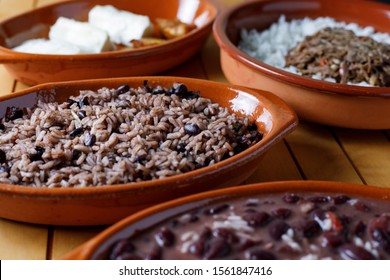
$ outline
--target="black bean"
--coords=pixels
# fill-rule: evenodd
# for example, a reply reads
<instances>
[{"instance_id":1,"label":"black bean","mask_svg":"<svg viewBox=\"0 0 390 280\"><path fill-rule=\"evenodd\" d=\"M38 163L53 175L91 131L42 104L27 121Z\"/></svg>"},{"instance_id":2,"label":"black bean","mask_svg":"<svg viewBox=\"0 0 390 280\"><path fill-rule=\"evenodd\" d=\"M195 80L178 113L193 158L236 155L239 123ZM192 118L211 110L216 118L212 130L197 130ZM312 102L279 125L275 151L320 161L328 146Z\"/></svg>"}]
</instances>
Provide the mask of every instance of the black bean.
<instances>
[{"instance_id":1,"label":"black bean","mask_svg":"<svg viewBox=\"0 0 390 280\"><path fill-rule=\"evenodd\" d=\"M376 228L372 230L371 235L372 239L378 242L380 246L381 247L387 252L390 254L390 232L380 228Z\"/></svg>"},{"instance_id":2,"label":"black bean","mask_svg":"<svg viewBox=\"0 0 390 280\"><path fill-rule=\"evenodd\" d=\"M317 222L313 220L309 220L309 221L305 223L303 230L303 236L309 239L318 236L322 231L320 226Z\"/></svg>"},{"instance_id":3,"label":"black bean","mask_svg":"<svg viewBox=\"0 0 390 280\"><path fill-rule=\"evenodd\" d=\"M174 87L174 94L178 95L179 96L185 96L188 92L188 88L183 84L176 84Z\"/></svg>"},{"instance_id":4,"label":"black bean","mask_svg":"<svg viewBox=\"0 0 390 280\"><path fill-rule=\"evenodd\" d=\"M153 88L152 94L166 94L166 90L160 86L157 86L154 90Z\"/></svg>"},{"instance_id":5,"label":"black bean","mask_svg":"<svg viewBox=\"0 0 390 280\"><path fill-rule=\"evenodd\" d=\"M94 134L90 134L86 136L85 141L85 145L90 147L94 145L96 142L96 136Z\"/></svg>"},{"instance_id":6,"label":"black bean","mask_svg":"<svg viewBox=\"0 0 390 280\"><path fill-rule=\"evenodd\" d=\"M369 252L363 248L361 247L356 246L352 244L344 244L346 245L342 245L339 249L339 252L341 257L346 260L372 260L376 258Z\"/></svg>"},{"instance_id":7,"label":"black bean","mask_svg":"<svg viewBox=\"0 0 390 280\"><path fill-rule=\"evenodd\" d=\"M1 148L0 150L0 163L5 163L6 161L6 154Z\"/></svg>"},{"instance_id":8,"label":"black bean","mask_svg":"<svg viewBox=\"0 0 390 280\"><path fill-rule=\"evenodd\" d=\"M123 94L129 91L130 89L128 85L126 84L119 86L116 90L116 92L118 95Z\"/></svg>"},{"instance_id":9,"label":"black bean","mask_svg":"<svg viewBox=\"0 0 390 280\"><path fill-rule=\"evenodd\" d=\"M195 135L199 134L202 130L200 129L198 125L194 124L186 124L184 127L184 129L186 133L186 134L191 135Z\"/></svg>"},{"instance_id":10,"label":"black bean","mask_svg":"<svg viewBox=\"0 0 390 280\"><path fill-rule=\"evenodd\" d=\"M86 106L90 104L89 99L88 95L87 97L86 95L82 100L78 102L78 107L80 108L84 106Z\"/></svg>"},{"instance_id":11,"label":"black bean","mask_svg":"<svg viewBox=\"0 0 390 280\"><path fill-rule=\"evenodd\" d=\"M84 110L80 110L77 114L80 119L82 119L86 117L87 115L86 111Z\"/></svg>"},{"instance_id":12,"label":"black bean","mask_svg":"<svg viewBox=\"0 0 390 280\"><path fill-rule=\"evenodd\" d=\"M251 123L247 126L247 130L250 131L257 131L258 129L256 123Z\"/></svg>"},{"instance_id":13,"label":"black bean","mask_svg":"<svg viewBox=\"0 0 390 280\"><path fill-rule=\"evenodd\" d=\"M269 226L269 234L273 240L280 240L282 236L283 235L287 232L290 227L287 223L281 220L276 220L274 223Z\"/></svg>"},{"instance_id":14,"label":"black bean","mask_svg":"<svg viewBox=\"0 0 390 280\"><path fill-rule=\"evenodd\" d=\"M211 165L210 164L212 160L208 155L205 159L204 163L204 167L205 166Z\"/></svg>"},{"instance_id":15,"label":"black bean","mask_svg":"<svg viewBox=\"0 0 390 280\"><path fill-rule=\"evenodd\" d=\"M69 97L67 101L68 105L68 108L70 108L73 104L78 103L78 102L70 98Z\"/></svg>"},{"instance_id":16,"label":"black bean","mask_svg":"<svg viewBox=\"0 0 390 280\"><path fill-rule=\"evenodd\" d=\"M12 107L7 107L6 110L5 117L5 121L16 120L14 119L22 118L23 116L23 109L18 108L20 107L10 106Z\"/></svg>"},{"instance_id":17,"label":"black bean","mask_svg":"<svg viewBox=\"0 0 390 280\"><path fill-rule=\"evenodd\" d=\"M152 91L152 87L148 85L148 80L144 80L143 83L144 88L147 92L151 92Z\"/></svg>"},{"instance_id":18,"label":"black bean","mask_svg":"<svg viewBox=\"0 0 390 280\"><path fill-rule=\"evenodd\" d=\"M356 225L353 231L353 233L357 236L361 238L363 237L366 231L367 226L361 221L359 221Z\"/></svg>"},{"instance_id":19,"label":"black bean","mask_svg":"<svg viewBox=\"0 0 390 280\"><path fill-rule=\"evenodd\" d=\"M325 203L329 202L329 198L325 196L311 196L313 197L309 197L308 200L314 203Z\"/></svg>"},{"instance_id":20,"label":"black bean","mask_svg":"<svg viewBox=\"0 0 390 280\"><path fill-rule=\"evenodd\" d=\"M227 204L222 204L220 205L219 205L209 208L205 210L204 209L204 214L207 215L214 215L222 212L228 209L229 207L229 205Z\"/></svg>"},{"instance_id":21,"label":"black bean","mask_svg":"<svg viewBox=\"0 0 390 280\"><path fill-rule=\"evenodd\" d=\"M268 213L264 212L256 212L252 213L245 213L242 217L247 223L249 226L254 227L261 227L266 225L271 221L271 217Z\"/></svg>"},{"instance_id":22,"label":"black bean","mask_svg":"<svg viewBox=\"0 0 390 280\"><path fill-rule=\"evenodd\" d=\"M45 148L39 146L35 146L35 148L33 149L37 150L35 151L41 155L43 155L44 151L45 153Z\"/></svg>"},{"instance_id":23,"label":"black bean","mask_svg":"<svg viewBox=\"0 0 390 280\"><path fill-rule=\"evenodd\" d=\"M188 99L195 99L200 97L200 92L198 91L188 91L186 95L183 96L183 98Z\"/></svg>"},{"instance_id":24,"label":"black bean","mask_svg":"<svg viewBox=\"0 0 390 280\"><path fill-rule=\"evenodd\" d=\"M160 231L156 233L155 238L158 244L162 247L168 247L172 246L175 242L175 236L173 232L169 229L165 227L163 227L159 230Z\"/></svg>"},{"instance_id":25,"label":"black bean","mask_svg":"<svg viewBox=\"0 0 390 280\"><path fill-rule=\"evenodd\" d=\"M263 138L263 133L259 131L253 131L251 132L250 133L250 141L251 141L250 145L254 144L255 143L260 142Z\"/></svg>"},{"instance_id":26,"label":"black bean","mask_svg":"<svg viewBox=\"0 0 390 280\"><path fill-rule=\"evenodd\" d=\"M172 87L170 89L169 87L168 94L170 95L175 94L175 89L176 88Z\"/></svg>"},{"instance_id":27,"label":"black bean","mask_svg":"<svg viewBox=\"0 0 390 280\"><path fill-rule=\"evenodd\" d=\"M344 225L348 225L352 222L352 218L348 216L343 214L339 214L338 217L339 219L341 224Z\"/></svg>"},{"instance_id":28,"label":"black bean","mask_svg":"<svg viewBox=\"0 0 390 280\"><path fill-rule=\"evenodd\" d=\"M350 200L350 197L345 195L340 195L332 197L333 202L336 206L337 205L343 204Z\"/></svg>"},{"instance_id":29,"label":"black bean","mask_svg":"<svg viewBox=\"0 0 390 280\"><path fill-rule=\"evenodd\" d=\"M185 146L186 148L186 144L183 142L179 142L176 147L176 149L175 147L176 151L180 153L180 152L183 153L186 151Z\"/></svg>"},{"instance_id":30,"label":"black bean","mask_svg":"<svg viewBox=\"0 0 390 280\"><path fill-rule=\"evenodd\" d=\"M135 251L135 247L132 242L128 239L123 239L119 241L115 243L115 244L111 250L110 257L110 259L117 259L122 255L126 253L132 253Z\"/></svg>"},{"instance_id":31,"label":"black bean","mask_svg":"<svg viewBox=\"0 0 390 280\"><path fill-rule=\"evenodd\" d=\"M71 160L74 161L72 160L76 160L81 156L82 152L80 150L76 149L75 148L72 152L72 156Z\"/></svg>"},{"instance_id":32,"label":"black bean","mask_svg":"<svg viewBox=\"0 0 390 280\"><path fill-rule=\"evenodd\" d=\"M272 253L268 251L257 248L249 251L248 255L248 259L251 260L275 260L277 259L275 255Z\"/></svg>"},{"instance_id":33,"label":"black bean","mask_svg":"<svg viewBox=\"0 0 390 280\"><path fill-rule=\"evenodd\" d=\"M238 154L239 153L245 150L251 145L251 141L248 139L246 135L238 136L236 140L237 144L234 148L234 153Z\"/></svg>"},{"instance_id":34,"label":"black bean","mask_svg":"<svg viewBox=\"0 0 390 280\"><path fill-rule=\"evenodd\" d=\"M359 211L366 212L370 211L370 209L366 204L361 201L357 201L357 202L353 204L354 208L358 210Z\"/></svg>"},{"instance_id":35,"label":"black bean","mask_svg":"<svg viewBox=\"0 0 390 280\"><path fill-rule=\"evenodd\" d=\"M288 194L284 195L282 199L283 199L284 202L291 204L293 204L299 201L300 199L301 198L297 195L295 194Z\"/></svg>"},{"instance_id":36,"label":"black bean","mask_svg":"<svg viewBox=\"0 0 390 280\"><path fill-rule=\"evenodd\" d=\"M29 154L29 158L31 162L36 161L43 160L42 157L43 153L44 155L45 149L45 148L38 146L37 146L34 148L36 152L35 154Z\"/></svg>"},{"instance_id":37,"label":"black bean","mask_svg":"<svg viewBox=\"0 0 390 280\"><path fill-rule=\"evenodd\" d=\"M74 137L75 137L79 135L84 132L84 128L82 127L78 127L80 128L77 128L73 130L69 133L69 136Z\"/></svg>"},{"instance_id":38,"label":"black bean","mask_svg":"<svg viewBox=\"0 0 390 280\"><path fill-rule=\"evenodd\" d=\"M341 232L337 231L326 231L328 232L324 232L322 236L323 236L323 241L322 245L326 247L335 248L343 244L345 240L345 239Z\"/></svg>"},{"instance_id":39,"label":"black bean","mask_svg":"<svg viewBox=\"0 0 390 280\"><path fill-rule=\"evenodd\" d=\"M198 258L202 257L206 247L206 242L211 238L212 234L211 228L205 227L202 231L198 240L192 244L191 244L189 248L189 252L194 255L200 257Z\"/></svg>"},{"instance_id":40,"label":"black bean","mask_svg":"<svg viewBox=\"0 0 390 280\"><path fill-rule=\"evenodd\" d=\"M204 251L203 259L209 260L210 259L215 259L223 257L226 257L231 251L231 247L226 240L225 240L221 238L216 238L209 242L207 251L205 253Z\"/></svg>"},{"instance_id":41,"label":"black bean","mask_svg":"<svg viewBox=\"0 0 390 280\"><path fill-rule=\"evenodd\" d=\"M239 239L234 232L228 229L222 228L218 228L214 230L213 233L214 236L217 237L221 238L225 240L230 244L236 243L240 240Z\"/></svg>"},{"instance_id":42,"label":"black bean","mask_svg":"<svg viewBox=\"0 0 390 280\"><path fill-rule=\"evenodd\" d=\"M193 223L198 221L199 219L200 218L196 215L194 214L190 216L189 223Z\"/></svg>"},{"instance_id":43,"label":"black bean","mask_svg":"<svg viewBox=\"0 0 390 280\"><path fill-rule=\"evenodd\" d=\"M271 211L271 215L275 218L284 219L284 220L289 218L291 216L292 212L290 209L284 208L279 208Z\"/></svg>"},{"instance_id":44,"label":"black bean","mask_svg":"<svg viewBox=\"0 0 390 280\"><path fill-rule=\"evenodd\" d=\"M4 131L6 128L4 124L0 123L0 130Z\"/></svg>"}]
</instances>

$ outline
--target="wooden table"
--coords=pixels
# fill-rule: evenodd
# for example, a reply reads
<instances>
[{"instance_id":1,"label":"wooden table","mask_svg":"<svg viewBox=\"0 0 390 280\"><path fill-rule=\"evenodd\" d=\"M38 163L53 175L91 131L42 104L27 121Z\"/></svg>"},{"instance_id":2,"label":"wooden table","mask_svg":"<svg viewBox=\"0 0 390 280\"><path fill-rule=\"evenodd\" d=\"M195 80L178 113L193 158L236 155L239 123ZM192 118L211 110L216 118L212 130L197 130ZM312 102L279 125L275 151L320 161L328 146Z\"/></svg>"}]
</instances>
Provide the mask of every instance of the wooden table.
<instances>
[{"instance_id":1,"label":"wooden table","mask_svg":"<svg viewBox=\"0 0 390 280\"><path fill-rule=\"evenodd\" d=\"M342 129L302 122L297 129L269 151L265 158L260 162L257 171L244 183L287 180L324 180L350 182L385 187L390 187L390 130L384 131L373 131ZM0 219L0 259L58 259L71 250L101 231L105 227L67 227L35 225ZM219 64L219 50L211 34L209 40L201 52L186 63L160 75L183 76L227 82L222 73ZM53 2L59 0L0 0L0 19ZM0 64L0 95L26 88L27 86L13 79ZM221 6L234 4L238 0L219 0Z\"/></svg>"}]
</instances>

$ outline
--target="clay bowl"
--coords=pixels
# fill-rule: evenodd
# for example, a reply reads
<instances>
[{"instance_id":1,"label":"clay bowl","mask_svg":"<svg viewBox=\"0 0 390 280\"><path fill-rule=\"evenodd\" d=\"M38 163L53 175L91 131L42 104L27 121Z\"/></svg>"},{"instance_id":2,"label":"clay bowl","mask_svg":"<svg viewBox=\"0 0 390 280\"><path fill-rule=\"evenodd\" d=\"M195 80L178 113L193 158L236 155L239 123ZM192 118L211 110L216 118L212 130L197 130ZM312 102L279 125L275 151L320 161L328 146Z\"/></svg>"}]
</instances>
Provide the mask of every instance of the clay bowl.
<instances>
[{"instance_id":1,"label":"clay bowl","mask_svg":"<svg viewBox=\"0 0 390 280\"><path fill-rule=\"evenodd\" d=\"M196 208L207 209L210 204L219 206L229 204L229 201L239 198L262 197L268 197L274 195L282 195L286 193L295 193L299 195L313 196L323 193L322 197L343 194L353 198L370 198L376 201L386 201L390 206L390 190L385 188L367 186L348 183L319 181L285 181L283 182L276 182L260 183L242 186L227 188L229 189L210 191L178 199L146 209L130 216L108 228L93 238L67 254L64 258L69 259L102 259L106 258L108 250L112 247L115 242L132 236L157 225L162 222L176 216L180 216L186 213L196 213L199 218L199 228L195 230L200 235L202 231L202 224L208 223L202 219L203 215L211 215L202 210L195 212ZM177 227L165 226L174 232L180 229L180 224ZM285 222L290 223L296 213L295 211ZM176 247L181 245L178 244L182 239L176 234ZM261 207L269 207L259 202L258 211L261 211ZM293 204L283 203L281 207L288 207ZM218 212L218 215L223 215L224 212ZM278 243L283 241L273 241ZM137 244L133 243L137 249ZM265 244L260 242L260 246ZM185 254L181 256L185 259ZM196 223L195 219L192 223ZM271 223L275 221L276 217ZM252 234L251 237L255 238Z\"/></svg>"},{"instance_id":2,"label":"clay bowl","mask_svg":"<svg viewBox=\"0 0 390 280\"><path fill-rule=\"evenodd\" d=\"M189 90L199 90L202 95L240 115L248 115L256 124L259 130L264 133L263 139L259 142L242 152L218 163L189 172L157 180L152 180L128 184L80 188L42 188L0 184L0 217L21 221L43 224L70 225L88 225L111 224L133 212L152 205L175 198L215 188L219 188L239 184L251 175L255 170L260 159L268 149L297 126L297 118L294 112L279 98L272 94L262 91L249 90L243 87L229 85L202 80L174 77L133 77L54 83L40 85L0 98L0 117L3 117L7 106L19 106L32 107L40 100L64 102L71 96L77 96L80 89L87 89L96 90L103 87L117 88L121 85L126 84L136 88L143 85L144 80L148 80L148 85L155 86L160 85L167 88L172 87L174 82L180 82L185 84Z\"/></svg>"},{"instance_id":3,"label":"clay bowl","mask_svg":"<svg viewBox=\"0 0 390 280\"><path fill-rule=\"evenodd\" d=\"M323 16L332 17L338 21L353 22L363 26L373 26L377 31L390 33L388 15L390 11L390 6L372 1L347 1L313 0L287 1L279 0L262 0L245 2L225 10L218 15L213 27L214 35L221 51L220 56L221 66L226 77L231 83L266 90L275 93L293 107L300 119L327 125L349 128L364 129L390 129L390 89L386 88L345 85L316 80L299 76L268 65L259 61L243 52L236 47L240 39L240 32L241 28L262 30L266 29L282 15L286 15L286 20L299 19L306 17L315 18Z\"/></svg>"},{"instance_id":4,"label":"clay bowl","mask_svg":"<svg viewBox=\"0 0 390 280\"><path fill-rule=\"evenodd\" d=\"M105 0L74 0L60 2L30 11L5 20L0 23L0 63L4 63L7 70L17 79L28 85L34 85L39 83L87 79L149 75L156 74L180 64L200 50L211 32L212 23L217 13L216 7L207 0L189 0L185 1L175 0L161 1L157 0L137 1ZM182 37L167 42L162 44L133 50L114 51L97 54L67 55L50 55L32 54L16 52L10 49L29 39L47 37L50 26L61 16L75 19L81 21L86 21L89 10L96 5L108 5L112 5L119 9L126 10L139 14L148 15L152 20L157 17L172 19L177 18L185 22L197 24L198 28Z\"/></svg>"}]
</instances>

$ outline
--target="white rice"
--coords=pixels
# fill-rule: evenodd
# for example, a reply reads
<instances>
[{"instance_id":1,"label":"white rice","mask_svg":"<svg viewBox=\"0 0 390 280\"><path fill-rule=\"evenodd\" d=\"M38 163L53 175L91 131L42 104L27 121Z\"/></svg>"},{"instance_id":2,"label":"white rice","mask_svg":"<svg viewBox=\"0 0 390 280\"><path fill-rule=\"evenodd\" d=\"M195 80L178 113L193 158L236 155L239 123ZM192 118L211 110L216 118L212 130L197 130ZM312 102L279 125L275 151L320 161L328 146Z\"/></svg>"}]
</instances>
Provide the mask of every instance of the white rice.
<instances>
[{"instance_id":1,"label":"white rice","mask_svg":"<svg viewBox=\"0 0 390 280\"><path fill-rule=\"evenodd\" d=\"M358 36L363 36L370 37L378 42L383 43L390 44L390 34L376 32L372 26L362 27L355 23L338 22L334 19L329 17L321 17L314 19L307 18L287 22L283 14L277 22L273 24L267 29L261 32L254 29L250 30L244 29L241 30L241 40L238 45L239 49L251 56L269 65L300 75L294 66L284 67L285 63L285 57L290 49L295 47L299 43L307 36L313 35L318 31L326 27L335 27L347 29L352 31ZM319 73L311 77L315 79L323 79ZM363 82L355 85L370 86L368 83ZM335 80L327 77L325 81L335 82Z\"/></svg>"}]
</instances>

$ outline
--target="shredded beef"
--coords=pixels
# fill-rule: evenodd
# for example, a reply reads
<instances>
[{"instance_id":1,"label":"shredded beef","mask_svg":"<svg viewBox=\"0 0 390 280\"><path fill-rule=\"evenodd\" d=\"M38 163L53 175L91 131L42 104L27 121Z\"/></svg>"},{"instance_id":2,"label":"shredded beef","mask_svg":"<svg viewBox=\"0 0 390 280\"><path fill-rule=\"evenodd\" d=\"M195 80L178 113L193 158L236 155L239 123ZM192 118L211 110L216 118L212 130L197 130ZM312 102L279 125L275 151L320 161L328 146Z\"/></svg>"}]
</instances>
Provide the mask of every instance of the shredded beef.
<instances>
[{"instance_id":1,"label":"shredded beef","mask_svg":"<svg viewBox=\"0 0 390 280\"><path fill-rule=\"evenodd\" d=\"M308 36L299 44L295 48L290 49L286 57L286 67L294 65L303 76L312 76L317 73L321 74L323 79L328 78L334 78L336 82L344 84L366 82L373 86L377 86L386 87L390 86L390 45L378 42L369 37L360 37L355 35L352 31L341 28L324 28L312 36Z\"/></svg>"}]
</instances>

